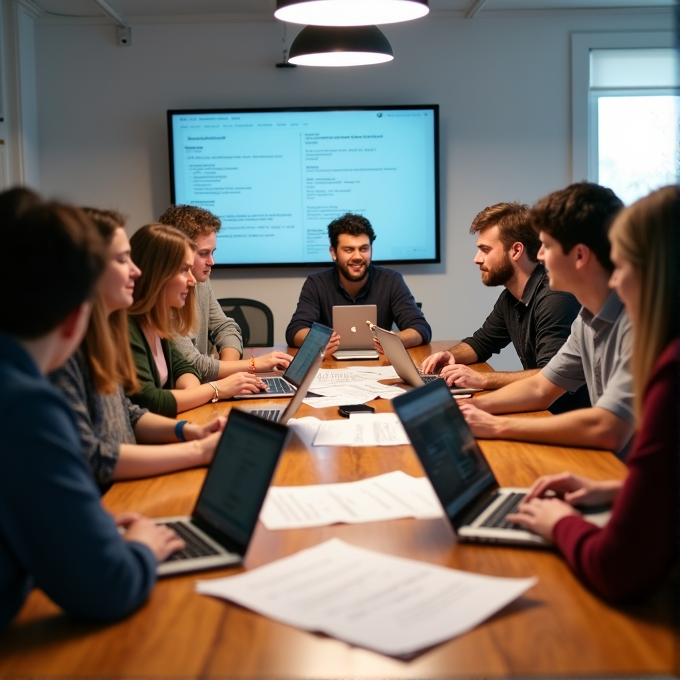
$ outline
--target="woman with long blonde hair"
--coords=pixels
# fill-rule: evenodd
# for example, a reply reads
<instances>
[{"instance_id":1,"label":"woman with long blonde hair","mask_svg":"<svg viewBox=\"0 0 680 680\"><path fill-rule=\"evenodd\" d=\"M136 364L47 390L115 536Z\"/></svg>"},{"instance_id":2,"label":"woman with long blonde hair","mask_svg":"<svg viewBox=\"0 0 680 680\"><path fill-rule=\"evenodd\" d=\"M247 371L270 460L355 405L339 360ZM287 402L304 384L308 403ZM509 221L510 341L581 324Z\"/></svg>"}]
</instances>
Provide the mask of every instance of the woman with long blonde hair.
<instances>
[{"instance_id":1,"label":"woman with long blonde hair","mask_svg":"<svg viewBox=\"0 0 680 680\"><path fill-rule=\"evenodd\" d=\"M245 372L240 372L202 385L198 374L177 349L172 341L173 334L183 335L189 332L194 322L194 300L193 291L195 280L192 274L195 245L186 235L173 227L160 224L149 224L139 229L131 238L132 258L143 271L134 288L134 301L129 310L129 336L140 389L131 395L132 401L158 414L174 417L178 413L221 399L228 399L237 394L255 393L265 388L265 384L256 376Z\"/></svg>"},{"instance_id":2,"label":"woman with long blonde hair","mask_svg":"<svg viewBox=\"0 0 680 680\"><path fill-rule=\"evenodd\" d=\"M181 435L185 441L179 442L176 431L177 421L154 414L131 403L124 393L138 392L139 384L128 338L127 308L133 303L133 293L140 271L131 259L130 245L123 227L124 219L118 212L85 208L84 212L94 223L107 246L106 266L97 286L91 317L85 337L79 349L62 368L51 374L50 379L63 391L75 414L83 452L101 489L106 489L112 481L154 475L209 463L214 453L218 435L224 423L221 418L205 426L186 424Z\"/></svg>"},{"instance_id":3,"label":"woman with long blonde hair","mask_svg":"<svg viewBox=\"0 0 680 680\"><path fill-rule=\"evenodd\" d=\"M632 373L634 381L637 427L633 449L626 460L628 472L625 480L595 481L568 473L543 477L535 483L518 513L509 517L555 543L576 573L594 590L607 599L620 600L643 595L659 584L677 561L678 517L677 494L679 437L680 355L680 278L678 272L680 257L680 197L678 186L669 186L654 192L622 211L610 229L611 258L615 266L610 283L624 303L633 327ZM603 529L588 522L574 509L574 505L598 505L607 502L613 503L611 519ZM557 497L544 497L547 491Z\"/></svg>"}]
</instances>

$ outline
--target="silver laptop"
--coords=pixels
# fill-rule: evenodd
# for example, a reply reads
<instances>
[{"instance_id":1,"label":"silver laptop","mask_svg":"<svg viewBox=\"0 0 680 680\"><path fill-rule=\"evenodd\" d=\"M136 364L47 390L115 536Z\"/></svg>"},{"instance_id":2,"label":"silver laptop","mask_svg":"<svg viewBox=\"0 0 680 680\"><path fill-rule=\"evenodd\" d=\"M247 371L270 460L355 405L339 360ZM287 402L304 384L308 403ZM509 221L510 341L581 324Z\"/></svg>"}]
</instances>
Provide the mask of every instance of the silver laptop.
<instances>
[{"instance_id":1,"label":"silver laptop","mask_svg":"<svg viewBox=\"0 0 680 680\"><path fill-rule=\"evenodd\" d=\"M266 404L256 407L244 407L239 409L265 419L280 423L285 425L295 414L306 396L309 389L321 366L324 356L324 350L321 350L308 369L306 374L299 386L286 406L284 407Z\"/></svg>"},{"instance_id":2,"label":"silver laptop","mask_svg":"<svg viewBox=\"0 0 680 680\"><path fill-rule=\"evenodd\" d=\"M167 517L154 520L157 524L169 525L186 541L186 548L172 555L157 567L158 575L170 575L240 563L243 559L252 537L264 499L289 434L288 427L234 409L230 414L193 512L191 516Z\"/></svg>"},{"instance_id":3,"label":"silver laptop","mask_svg":"<svg viewBox=\"0 0 680 680\"><path fill-rule=\"evenodd\" d=\"M291 362L282 377L263 377L262 381L266 384L267 389L255 394L248 393L234 396L233 399L278 398L292 398L300 386L308 371L320 352L324 352L333 331L331 328L318 323L313 323L308 334Z\"/></svg>"},{"instance_id":4,"label":"silver laptop","mask_svg":"<svg viewBox=\"0 0 680 680\"><path fill-rule=\"evenodd\" d=\"M333 329L341 336L339 347L333 355L336 360L371 359L379 359L379 353L374 349L373 336L366 322L369 321L374 324L377 318L377 305L349 305L347 306L333 306Z\"/></svg>"},{"instance_id":5,"label":"silver laptop","mask_svg":"<svg viewBox=\"0 0 680 680\"><path fill-rule=\"evenodd\" d=\"M550 546L549 542L520 526L509 522L505 515L514 512L529 489L499 487L496 480L454 399L443 381L434 382L396 397L392 403L453 528L462 540L528 546ZM597 508L588 514L587 519L600 527L607 522L610 512Z\"/></svg>"},{"instance_id":6,"label":"silver laptop","mask_svg":"<svg viewBox=\"0 0 680 680\"><path fill-rule=\"evenodd\" d=\"M380 342L386 356L402 380L413 387L420 387L430 382L444 379L437 375L422 375L398 336L390 331L385 330L372 324L371 331ZM476 388L462 388L453 386L448 389L453 394L471 394L482 390Z\"/></svg>"}]
</instances>

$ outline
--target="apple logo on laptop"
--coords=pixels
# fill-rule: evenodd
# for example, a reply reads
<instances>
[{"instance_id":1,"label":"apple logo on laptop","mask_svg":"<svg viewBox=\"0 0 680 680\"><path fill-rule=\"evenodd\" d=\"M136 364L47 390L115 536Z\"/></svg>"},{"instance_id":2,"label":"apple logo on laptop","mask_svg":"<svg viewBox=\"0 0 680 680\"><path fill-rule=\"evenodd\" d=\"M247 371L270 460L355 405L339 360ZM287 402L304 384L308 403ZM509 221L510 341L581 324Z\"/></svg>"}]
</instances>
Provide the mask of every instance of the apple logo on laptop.
<instances>
[{"instance_id":1,"label":"apple logo on laptop","mask_svg":"<svg viewBox=\"0 0 680 680\"><path fill-rule=\"evenodd\" d=\"M350 331L354 333L358 332L356 330L356 326L352 326L350 330L352 330Z\"/></svg>"}]
</instances>

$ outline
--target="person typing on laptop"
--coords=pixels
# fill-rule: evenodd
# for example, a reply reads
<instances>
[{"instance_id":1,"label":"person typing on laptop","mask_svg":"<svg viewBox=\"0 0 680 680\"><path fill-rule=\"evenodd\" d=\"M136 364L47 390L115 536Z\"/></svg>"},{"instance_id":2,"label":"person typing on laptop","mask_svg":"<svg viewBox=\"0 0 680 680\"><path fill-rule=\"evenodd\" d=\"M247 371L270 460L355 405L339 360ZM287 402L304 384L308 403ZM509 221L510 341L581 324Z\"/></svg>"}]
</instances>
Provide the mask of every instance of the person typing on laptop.
<instances>
[{"instance_id":1,"label":"person typing on laptop","mask_svg":"<svg viewBox=\"0 0 680 680\"><path fill-rule=\"evenodd\" d=\"M480 268L482 283L487 286L501 286L505 288L481 328L448 351L434 353L423 362L422 371L427 374L440 374L450 386L489 389L496 389L538 373L552 358L565 342L581 306L572 293L551 290L545 268L536 258L541 243L531 224L529 207L516 202L495 204L484 209L473 220L469 233L477 235L477 252L474 261ZM484 362L507 346L511 341L524 370L508 372L477 372L465 364ZM551 405L550 410L554 413L590 406L587 389L583 386L573 394L568 392Z\"/></svg>"},{"instance_id":2,"label":"person typing on laptop","mask_svg":"<svg viewBox=\"0 0 680 680\"><path fill-rule=\"evenodd\" d=\"M145 601L156 581L156 565L185 544L172 531L134 513L112 517L101 506L100 495L82 451L74 416L64 396L44 377L67 360L81 342L90 314L92 293L105 264L106 245L83 211L61 204L43 204L39 196L20 189L0 195L0 221L6 253L20 253L30 244L32 274L27 276L23 257L5 257L5 273L10 281L19 282L5 301L0 319L0 406L3 442L0 452L0 631L15 617L33 587L37 587L68 613L93 620L112 621L128 615ZM118 527L126 528L124 537L119 534ZM42 303L36 312L36 299Z\"/></svg>"},{"instance_id":3,"label":"person typing on laptop","mask_svg":"<svg viewBox=\"0 0 680 680\"><path fill-rule=\"evenodd\" d=\"M632 367L635 389L635 415L638 428L632 451L626 461L629 473L624 481L594 481L565 473L539 478L516 513L508 518L555 543L571 567L592 589L609 600L622 600L641 595L658 585L676 562L678 499L677 493L679 437L678 420L678 396L680 392L680 280L678 273L680 246L677 230L680 219L680 199L677 186L669 186L655 192L624 210L615 222L610 233L612 244L611 256L615 266L610 285L615 288L631 319L633 331ZM612 516L605 527L599 528L582 519L572 507L577 504L598 504L613 500Z\"/></svg>"},{"instance_id":4,"label":"person typing on laptop","mask_svg":"<svg viewBox=\"0 0 680 680\"><path fill-rule=\"evenodd\" d=\"M384 328L391 328L394 322L399 329L399 335L405 347L412 347L429 343L432 335L431 329L400 274L392 270L371 264L372 248L376 235L369 221L363 216L348 213L328 224L328 232L331 244L329 250L335 267L309 276L304 283L296 310L286 330L286 340L289 346L300 347L314 321L333 327L333 306L362 305L377 304L377 319L371 321ZM334 332L325 354L332 354L340 344L340 336Z\"/></svg>"}]
</instances>

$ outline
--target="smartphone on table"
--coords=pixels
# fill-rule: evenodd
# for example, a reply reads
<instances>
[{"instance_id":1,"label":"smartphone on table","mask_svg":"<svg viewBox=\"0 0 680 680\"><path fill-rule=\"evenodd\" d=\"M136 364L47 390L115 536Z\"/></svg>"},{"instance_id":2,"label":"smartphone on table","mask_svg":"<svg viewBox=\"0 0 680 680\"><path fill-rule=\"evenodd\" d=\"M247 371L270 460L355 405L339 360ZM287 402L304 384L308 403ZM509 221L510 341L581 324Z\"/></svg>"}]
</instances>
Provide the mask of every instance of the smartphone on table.
<instances>
[{"instance_id":1,"label":"smartphone on table","mask_svg":"<svg viewBox=\"0 0 680 680\"><path fill-rule=\"evenodd\" d=\"M341 416L345 417L349 417L353 413L375 413L375 409L371 407L364 404L352 404L348 405L342 405L338 407L338 412Z\"/></svg>"}]
</instances>

